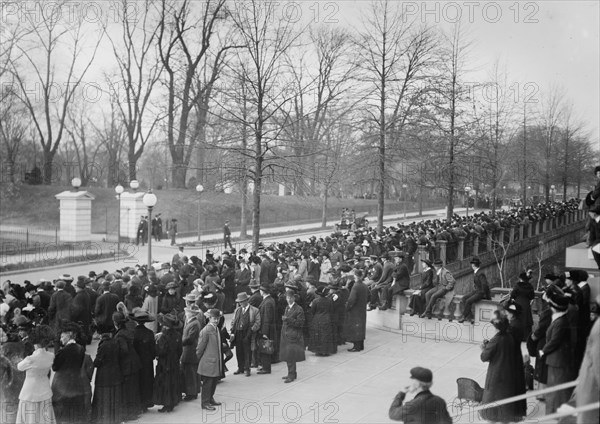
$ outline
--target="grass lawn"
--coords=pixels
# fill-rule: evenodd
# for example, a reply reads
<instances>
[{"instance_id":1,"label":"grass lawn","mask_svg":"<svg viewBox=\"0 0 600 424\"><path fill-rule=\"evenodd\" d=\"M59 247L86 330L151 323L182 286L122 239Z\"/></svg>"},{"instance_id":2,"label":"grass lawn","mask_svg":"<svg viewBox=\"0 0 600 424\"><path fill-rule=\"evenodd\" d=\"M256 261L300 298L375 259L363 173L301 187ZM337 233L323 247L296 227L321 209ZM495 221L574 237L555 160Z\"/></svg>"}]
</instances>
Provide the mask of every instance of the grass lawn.
<instances>
[{"instance_id":1,"label":"grass lawn","mask_svg":"<svg viewBox=\"0 0 600 424\"><path fill-rule=\"evenodd\" d=\"M0 221L6 225L14 225L51 230L59 225L59 202L54 195L71 188L58 186L33 186L24 184L20 186L20 196L9 199L3 199L0 203ZM261 225L319 220L321 216L321 199L317 197L302 197L263 195L261 199ZM164 227L167 219L178 218L178 232L195 231L197 227L198 207L198 195L194 190L170 189L154 191L159 200L152 214L161 213ZM230 219L232 229L240 226L240 195L209 192L202 192L200 201L202 230L221 229L225 219ZM117 222L117 200L113 189L92 187L87 190L95 196L92 206L92 233L116 233ZM374 222L377 209L377 200L349 199L330 198L328 204L328 218L338 217L343 207L354 208L357 214L367 212L371 221ZM402 212L401 204L387 200L386 205L386 213ZM248 223L250 232L252 199L249 199ZM415 204L409 204L407 210L414 210Z\"/></svg>"}]
</instances>

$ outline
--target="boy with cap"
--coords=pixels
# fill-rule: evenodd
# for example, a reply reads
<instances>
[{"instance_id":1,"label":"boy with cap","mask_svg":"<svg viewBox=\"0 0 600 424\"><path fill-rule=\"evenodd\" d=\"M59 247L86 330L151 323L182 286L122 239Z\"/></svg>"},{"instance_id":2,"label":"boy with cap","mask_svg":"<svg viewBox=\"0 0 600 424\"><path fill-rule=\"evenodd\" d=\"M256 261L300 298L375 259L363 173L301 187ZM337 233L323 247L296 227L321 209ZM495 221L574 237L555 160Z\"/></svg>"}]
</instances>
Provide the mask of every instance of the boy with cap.
<instances>
[{"instance_id":1,"label":"boy with cap","mask_svg":"<svg viewBox=\"0 0 600 424\"><path fill-rule=\"evenodd\" d=\"M401 421L407 424L451 424L452 420L447 410L445 401L440 397L432 394L429 390L432 384L432 372L428 368L416 367L410 370L410 376L411 382L401 391L396 396L389 409L389 418L393 420Z\"/></svg>"}]
</instances>

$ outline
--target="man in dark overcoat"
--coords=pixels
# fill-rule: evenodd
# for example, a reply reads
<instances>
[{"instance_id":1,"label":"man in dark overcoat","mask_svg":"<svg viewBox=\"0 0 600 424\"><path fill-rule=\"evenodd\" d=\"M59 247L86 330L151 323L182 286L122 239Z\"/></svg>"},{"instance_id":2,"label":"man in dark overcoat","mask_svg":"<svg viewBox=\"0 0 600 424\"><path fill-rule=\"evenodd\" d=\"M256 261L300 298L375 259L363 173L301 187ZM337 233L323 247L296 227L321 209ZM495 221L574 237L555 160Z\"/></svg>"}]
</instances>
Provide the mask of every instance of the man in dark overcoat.
<instances>
[{"instance_id":1,"label":"man in dark overcoat","mask_svg":"<svg viewBox=\"0 0 600 424\"><path fill-rule=\"evenodd\" d=\"M267 339L272 341L274 346L277 335L276 330L275 321L277 310L275 301L271 294L271 288L265 284L260 287L260 293L263 299L259 307L260 319L261 324L259 332L257 336L260 339ZM274 352L272 354L261 352L259 352L262 369L257 372L257 374L271 374L271 369L272 357L278 353Z\"/></svg>"},{"instance_id":2,"label":"man in dark overcoat","mask_svg":"<svg viewBox=\"0 0 600 424\"><path fill-rule=\"evenodd\" d=\"M344 326L344 339L353 343L353 347L347 351L352 352L358 352L364 350L364 342L366 331L366 322L367 318L366 309L369 295L368 288L363 281L364 274L362 269L355 269L354 274L354 281L346 305L346 316Z\"/></svg>"},{"instance_id":3,"label":"man in dark overcoat","mask_svg":"<svg viewBox=\"0 0 600 424\"><path fill-rule=\"evenodd\" d=\"M95 305L94 314L97 330L99 334L115 331L112 315L116 310L116 307L119 302L119 297L115 294L110 292L110 281L104 281L101 286L102 294L98 298Z\"/></svg>"},{"instance_id":4,"label":"man in dark overcoat","mask_svg":"<svg viewBox=\"0 0 600 424\"><path fill-rule=\"evenodd\" d=\"M145 326L145 323L154 322L156 318L152 317L148 312L138 308L134 313L132 318L137 324L134 331L133 346L139 357L141 367L139 371L139 389L141 406L143 411L153 406L154 360L156 356L156 348L154 332Z\"/></svg>"},{"instance_id":5,"label":"man in dark overcoat","mask_svg":"<svg viewBox=\"0 0 600 424\"><path fill-rule=\"evenodd\" d=\"M78 277L75 289L76 293L72 301L72 314L71 318L73 322L77 323L82 327L82 331L86 344L90 344L92 339L91 334L90 326L92 318L92 307L90 298L88 293L86 290L86 277L82 276L82 278Z\"/></svg>"},{"instance_id":6,"label":"man in dark overcoat","mask_svg":"<svg viewBox=\"0 0 600 424\"><path fill-rule=\"evenodd\" d=\"M62 280L56 281L56 291L52 294L48 311L49 320L55 331L58 330L62 320L71 321L71 314L72 296L64 290L66 283Z\"/></svg>"},{"instance_id":7,"label":"man in dark overcoat","mask_svg":"<svg viewBox=\"0 0 600 424\"><path fill-rule=\"evenodd\" d=\"M285 297L288 304L282 317L282 324L280 344L279 360L287 362L288 374L284 379L284 383L289 383L297 379L297 374L296 363L305 360L305 347L303 333L305 319L302 307L297 304L295 291L291 289L286 289Z\"/></svg>"}]
</instances>

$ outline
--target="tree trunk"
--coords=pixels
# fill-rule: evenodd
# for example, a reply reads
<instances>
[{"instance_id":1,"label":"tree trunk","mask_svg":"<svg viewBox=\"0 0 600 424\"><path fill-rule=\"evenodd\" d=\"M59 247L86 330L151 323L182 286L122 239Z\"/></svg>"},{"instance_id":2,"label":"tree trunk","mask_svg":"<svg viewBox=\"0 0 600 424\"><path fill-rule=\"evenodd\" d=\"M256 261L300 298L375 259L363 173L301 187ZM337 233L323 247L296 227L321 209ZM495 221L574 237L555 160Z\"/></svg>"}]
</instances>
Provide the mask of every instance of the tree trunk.
<instances>
[{"instance_id":1,"label":"tree trunk","mask_svg":"<svg viewBox=\"0 0 600 424\"><path fill-rule=\"evenodd\" d=\"M53 160L56 152L51 151L49 147L43 146L43 181L45 185L49 185L53 183ZM58 177L60 178L60 174Z\"/></svg>"},{"instance_id":2,"label":"tree trunk","mask_svg":"<svg viewBox=\"0 0 600 424\"><path fill-rule=\"evenodd\" d=\"M253 251L257 251L260 238L260 206L262 186L262 156L257 156L255 162L255 175L253 180L254 182L253 205L252 230L252 235Z\"/></svg>"},{"instance_id":3,"label":"tree trunk","mask_svg":"<svg viewBox=\"0 0 600 424\"><path fill-rule=\"evenodd\" d=\"M174 163L172 170L172 179L174 188L178 188L182 189L186 188L186 178L188 167L182 164L178 164Z\"/></svg>"},{"instance_id":4,"label":"tree trunk","mask_svg":"<svg viewBox=\"0 0 600 424\"><path fill-rule=\"evenodd\" d=\"M324 193L322 203L322 211L321 228L324 229L327 227L327 217L328 197L328 191L327 184L325 184Z\"/></svg>"},{"instance_id":5,"label":"tree trunk","mask_svg":"<svg viewBox=\"0 0 600 424\"><path fill-rule=\"evenodd\" d=\"M241 187L241 211L240 234L240 239L244 241L247 237L247 217L248 183L248 179L246 175L242 178ZM246 172L245 168L242 172Z\"/></svg>"}]
</instances>

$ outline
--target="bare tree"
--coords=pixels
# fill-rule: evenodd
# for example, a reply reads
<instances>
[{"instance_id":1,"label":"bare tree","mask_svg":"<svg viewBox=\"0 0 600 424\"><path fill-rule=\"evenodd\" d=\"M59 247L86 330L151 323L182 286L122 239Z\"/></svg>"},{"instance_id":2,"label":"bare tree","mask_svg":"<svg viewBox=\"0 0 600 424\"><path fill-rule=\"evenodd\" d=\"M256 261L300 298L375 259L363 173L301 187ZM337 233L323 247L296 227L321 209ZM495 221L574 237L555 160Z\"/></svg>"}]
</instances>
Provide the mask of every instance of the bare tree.
<instances>
[{"instance_id":1,"label":"bare tree","mask_svg":"<svg viewBox=\"0 0 600 424\"><path fill-rule=\"evenodd\" d=\"M118 36L112 35L111 29L106 31L111 44L113 55L117 64L117 77L110 76L106 78L112 92L111 97L112 101L116 101L120 115L120 120L125 129L125 134L127 138L127 148L128 170L130 180L136 179L137 164L144 150L145 146L160 120L158 113L152 109L151 99L162 72L162 65L156 52L159 26L154 12L153 3L149 0L112 0L112 7L116 12L122 27ZM134 19L130 16L134 6L136 11Z\"/></svg>"},{"instance_id":2,"label":"bare tree","mask_svg":"<svg viewBox=\"0 0 600 424\"><path fill-rule=\"evenodd\" d=\"M63 136L68 112L84 81L85 76L94 61L102 36L102 32L89 42L84 31L85 23L82 19L71 22L58 18L55 14L56 8L47 8L41 7L36 10L42 15L25 13L21 15L28 31L15 47L18 52L16 56L10 59L10 69L19 87L17 95L26 107L31 117L42 147L44 163L43 175L45 184L52 183L53 161ZM67 1L62 1L54 6L63 9ZM61 47L66 44L70 52L66 52ZM60 66L66 62L66 70ZM83 60L85 49L87 60Z\"/></svg>"},{"instance_id":3,"label":"bare tree","mask_svg":"<svg viewBox=\"0 0 600 424\"><path fill-rule=\"evenodd\" d=\"M410 114L412 107L419 97L420 89L417 83L431 63L434 46L432 34L428 28L417 28L402 15L398 4L387 0L372 2L370 13L358 37L357 44L360 64L371 87L369 91L372 100L370 106L378 112L369 112L372 121L377 125L377 134L371 135L377 140L378 220L377 230L380 234L383 230L383 219L387 179L386 162L390 160L388 149L391 140L399 144L404 125Z\"/></svg>"},{"instance_id":4,"label":"bare tree","mask_svg":"<svg viewBox=\"0 0 600 424\"><path fill-rule=\"evenodd\" d=\"M3 176L8 176L8 182L13 184L18 182L15 177L18 171L17 160L28 133L30 126L30 121L28 112L18 100L15 95L7 89L3 99L0 103L0 151L2 158L2 167L6 166L6 170L2 172Z\"/></svg>"},{"instance_id":5,"label":"bare tree","mask_svg":"<svg viewBox=\"0 0 600 424\"><path fill-rule=\"evenodd\" d=\"M252 0L239 5L232 14L233 26L235 30L236 45L242 46L236 52L236 61L228 68L235 81L245 85L247 105L241 112L235 109L228 109L228 120L245 125L251 137L245 147L233 142L231 146L219 146L219 148L228 148L247 159L248 169L243 171L248 173L253 184L253 232L252 236L254 249L258 246L260 234L260 214L263 177L266 170L273 175L276 168L281 169L292 166L296 158L278 137L282 129L274 124L274 117L289 101L282 79L285 74L285 56L293 45L299 35L294 29L292 23L285 19L279 20L275 18L276 4Z\"/></svg>"},{"instance_id":6,"label":"bare tree","mask_svg":"<svg viewBox=\"0 0 600 424\"><path fill-rule=\"evenodd\" d=\"M232 47L225 43L216 47L211 54L210 46L218 41L217 36L221 23L226 20L228 13L225 0L210 0L200 3L188 0L178 1L162 0L160 8L160 22L158 34L159 56L165 71L164 84L167 90L166 127L167 141L173 162L172 179L175 187L184 188L186 184L186 175L194 147L199 136L203 138L211 93L213 86L217 80L224 65L226 51ZM193 134L188 133L188 128L194 107L197 112L195 129Z\"/></svg>"},{"instance_id":7,"label":"bare tree","mask_svg":"<svg viewBox=\"0 0 600 424\"><path fill-rule=\"evenodd\" d=\"M550 200L551 177L554 167L557 138L563 113L563 107L564 89L554 86L552 86L543 98L540 104L539 117L539 128L541 131L541 140L543 143L543 181L546 201Z\"/></svg>"},{"instance_id":8,"label":"bare tree","mask_svg":"<svg viewBox=\"0 0 600 424\"><path fill-rule=\"evenodd\" d=\"M101 168L96 165L96 159L102 146L93 136L93 128L91 124L90 113L84 102L83 102L70 110L66 127L68 138L75 154L77 170L83 186L87 186L94 179L98 180L100 175Z\"/></svg>"}]
</instances>

